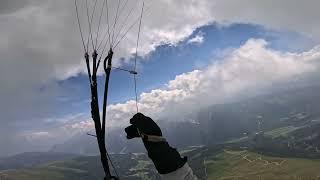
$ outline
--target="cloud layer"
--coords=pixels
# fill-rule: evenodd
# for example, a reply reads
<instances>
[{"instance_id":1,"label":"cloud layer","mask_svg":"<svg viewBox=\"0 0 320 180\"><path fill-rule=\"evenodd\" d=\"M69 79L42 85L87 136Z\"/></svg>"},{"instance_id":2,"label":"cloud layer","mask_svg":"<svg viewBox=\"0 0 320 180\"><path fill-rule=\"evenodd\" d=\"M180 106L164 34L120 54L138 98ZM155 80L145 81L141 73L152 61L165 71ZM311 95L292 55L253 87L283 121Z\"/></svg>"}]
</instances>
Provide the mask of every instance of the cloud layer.
<instances>
[{"instance_id":1,"label":"cloud layer","mask_svg":"<svg viewBox=\"0 0 320 180\"><path fill-rule=\"evenodd\" d=\"M260 39L251 39L238 49L234 50L220 61L214 61L214 63L205 69L192 71L178 76L167 84L165 88L152 90L151 92L141 94L139 100L139 110L154 117L172 116L177 118L183 114L188 114L188 112L196 112L202 108L215 104L224 103L231 99L238 99L237 95L256 91L265 87L270 87L274 84L282 81L286 81L296 77L302 76L306 73L314 72L319 70L320 51L320 47L315 47L308 51L301 53L289 53L277 51L267 48L267 42ZM135 105L134 101L129 101L123 104L117 104L109 106L109 122L113 125L124 124L135 111Z\"/></svg>"},{"instance_id":2,"label":"cloud layer","mask_svg":"<svg viewBox=\"0 0 320 180\"><path fill-rule=\"evenodd\" d=\"M17 124L27 124L35 117L43 117L50 116L52 107L51 100L59 95L61 89L52 81L65 79L85 72L85 66L82 59L83 55L79 33L77 27L73 1L58 0L54 1L44 0L28 0L24 1L12 0L0 1L0 52L1 56L0 65L0 80L1 84L0 95L1 100L0 104L2 117L1 132L14 134L18 131ZM294 54L279 52L266 48L267 44L262 40L251 40L239 49L233 51L231 55L206 69L198 70L184 74L169 82L166 88L143 93L140 98L140 110L158 118L163 114L174 114L174 112L186 111L191 107L198 105L200 100L203 105L221 102L245 89L264 85L263 83L276 81L314 70L318 67L316 62L319 51L318 47L304 53ZM289 30L304 34L319 43L320 35L320 25L316 17L320 16L318 9L320 2L316 0L302 1L295 0L273 1L252 1L246 0L236 3L230 0L205 0L201 1L187 0L151 0L146 2L146 12L143 19L142 30L139 49L141 54L146 54L162 44L175 44L190 36L196 28L215 21L222 24L227 24L235 22L260 24L266 27L285 31ZM134 113L134 102L130 101L124 104L116 104L109 107L111 125L120 125ZM128 34L125 43L121 43L116 53L116 64L122 63L118 57L130 57L135 48L137 33L137 25ZM137 6L130 18L134 20L139 16L141 3L137 4L129 0L127 11L132 7ZM6 138L0 138L0 144L10 144L10 140ZM114 11L117 5L116 1L111 0L110 5ZM85 21L85 12L82 8L81 20ZM49 86L45 91L40 91L43 85ZM38 133L34 136L46 135L43 133ZM104 22L102 29L107 29Z\"/></svg>"},{"instance_id":3,"label":"cloud layer","mask_svg":"<svg viewBox=\"0 0 320 180\"><path fill-rule=\"evenodd\" d=\"M268 44L265 40L259 39L250 39L245 44L238 48L233 50L220 60L214 60L211 65L203 69L196 70L179 75L162 89L156 89L141 94L139 98L139 110L144 113L152 117L156 120L165 119L172 121L186 121L186 117L191 114L211 105L229 102L242 98L249 97L265 89L274 88L273 85L284 83L304 76L319 71L320 51L320 47L317 46L307 51L300 53L291 53L278 51L268 48ZM52 121L61 121L60 125L50 129L28 132L24 136L30 144L38 144L34 142L46 142L49 138L51 142L61 142L79 133L83 133L93 130L93 125L92 121L86 114L76 114L76 115ZM123 126L127 125L130 118L136 111L134 99L123 103L109 105L107 113L108 128ZM50 143L43 143L48 147Z\"/></svg>"},{"instance_id":4,"label":"cloud layer","mask_svg":"<svg viewBox=\"0 0 320 180\"><path fill-rule=\"evenodd\" d=\"M24 76L26 82L45 82L51 79L64 79L75 75L80 72L85 72L82 56L80 36L77 27L73 1L45 1L29 0L25 2L11 1L2 2L0 11L1 39L0 47L1 53L5 55L1 63L1 74L8 74L8 69L17 69L13 77L15 82L22 83L19 77ZM281 30L290 30L302 33L319 40L320 36L320 25L316 19L320 15L318 9L320 2L315 0L304 2L297 0L293 1L245 1L238 3L229 0L203 1L184 0L166 1L153 1L146 1L145 15L143 19L140 47L140 52L144 54L149 52L160 44L169 43L174 44L190 36L194 29L210 22L231 23L235 22L260 24L264 26ZM134 50L137 33L137 25L128 34L125 43L121 43L116 53L117 57L129 57ZM133 23L139 16L141 4L129 1L120 17L116 30L121 29L121 22L124 22L132 7L133 9L125 29ZM84 0L79 0L80 17L83 27L84 34L86 35L86 12L84 8ZM110 26L112 25L118 1L111 1L109 2L110 10ZM95 32L103 1L98 1L93 27ZM105 20L103 15L101 37L106 27ZM12 86L10 81L1 78L1 82L7 83ZM121 2L120 8L124 6L125 1ZM90 7L92 11L93 2Z\"/></svg>"}]
</instances>

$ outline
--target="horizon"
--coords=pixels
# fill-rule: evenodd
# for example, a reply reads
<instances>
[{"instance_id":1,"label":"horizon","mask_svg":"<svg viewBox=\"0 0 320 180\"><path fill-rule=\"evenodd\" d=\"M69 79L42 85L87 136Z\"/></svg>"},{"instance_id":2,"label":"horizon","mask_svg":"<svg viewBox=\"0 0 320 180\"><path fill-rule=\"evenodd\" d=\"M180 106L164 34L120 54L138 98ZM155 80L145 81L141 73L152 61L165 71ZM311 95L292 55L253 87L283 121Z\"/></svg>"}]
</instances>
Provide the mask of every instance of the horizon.
<instances>
[{"instance_id":1,"label":"horizon","mask_svg":"<svg viewBox=\"0 0 320 180\"><path fill-rule=\"evenodd\" d=\"M320 43L320 24L314 18L320 16L318 9L320 2L315 0L306 2L294 1L272 2L268 1L235 3L231 1L209 0L197 1L145 1L148 11L143 15L137 61L138 81L137 80L139 110L155 119L164 119L174 122L189 122L188 115L192 112L196 113L215 104L223 104L265 93L272 93L276 88L293 89L316 84L315 79L319 77ZM94 129L90 113L90 93L81 40L76 18L73 1L45 1L31 0L25 1L9 0L0 2L0 52L3 56L0 62L1 102L0 157L26 152L50 150L55 144L62 144L77 136L90 132ZM107 128L122 128L129 124L129 120L135 112L135 97L132 77L122 71L112 70L107 117ZM114 66L129 69L133 68L138 27L136 24L115 51ZM131 2L124 6L125 11L135 8L130 18L131 22L140 15L142 0L137 3ZM102 90L104 76L101 68L98 75L99 89ZM80 6L80 21L85 22L85 12L83 6ZM112 0L110 7L115 10L116 4ZM106 24L102 24L101 29L106 30ZM125 12L119 21L125 20ZM85 1L79 0L80 5Z\"/></svg>"}]
</instances>

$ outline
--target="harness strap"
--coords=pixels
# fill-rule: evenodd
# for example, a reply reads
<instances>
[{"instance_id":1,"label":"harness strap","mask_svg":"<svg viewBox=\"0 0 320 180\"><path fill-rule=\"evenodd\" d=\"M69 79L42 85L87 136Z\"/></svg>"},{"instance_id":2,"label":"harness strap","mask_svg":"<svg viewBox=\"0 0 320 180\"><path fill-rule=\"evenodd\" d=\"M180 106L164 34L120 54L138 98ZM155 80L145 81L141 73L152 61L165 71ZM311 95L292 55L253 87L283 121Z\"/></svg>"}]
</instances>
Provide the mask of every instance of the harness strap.
<instances>
[{"instance_id":1,"label":"harness strap","mask_svg":"<svg viewBox=\"0 0 320 180\"><path fill-rule=\"evenodd\" d=\"M142 139L150 142L166 142L166 139L164 137L160 136L152 135L148 135L143 133L142 134L138 128L137 130L139 134Z\"/></svg>"},{"instance_id":2,"label":"harness strap","mask_svg":"<svg viewBox=\"0 0 320 180\"><path fill-rule=\"evenodd\" d=\"M148 135L141 133L141 137L145 140L146 140L150 142L166 142L166 139L163 137L162 136Z\"/></svg>"}]
</instances>

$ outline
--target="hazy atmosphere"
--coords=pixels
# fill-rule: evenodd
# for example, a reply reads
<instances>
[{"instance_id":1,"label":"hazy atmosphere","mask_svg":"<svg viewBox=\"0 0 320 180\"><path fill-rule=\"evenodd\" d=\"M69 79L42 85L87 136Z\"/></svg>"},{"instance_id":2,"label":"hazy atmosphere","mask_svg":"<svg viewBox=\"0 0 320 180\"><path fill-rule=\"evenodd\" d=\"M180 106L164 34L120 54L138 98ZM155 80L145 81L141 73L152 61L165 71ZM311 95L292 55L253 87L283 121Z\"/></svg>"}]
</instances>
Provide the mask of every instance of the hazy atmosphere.
<instances>
[{"instance_id":1,"label":"hazy atmosphere","mask_svg":"<svg viewBox=\"0 0 320 180\"><path fill-rule=\"evenodd\" d=\"M88 44L90 56L92 52L92 45L97 44L99 55L106 56L108 48L104 50L104 42L118 45L114 47L113 66L133 70L136 58L137 68L137 94L139 111L161 124L177 146L183 146L172 128L178 127L183 132L183 127L196 126L195 134L208 133L211 115L214 119L225 118L229 120L214 124L217 131L222 122L225 127L227 122L236 124L246 118L269 117L280 119L289 114L310 112L313 120L317 119L320 111L315 112L317 104L312 102L318 100L320 69L320 0L299 0L244 0L240 1L224 0L98 0L0 0L0 7L0 87L0 158L26 152L46 152L59 149L65 151L65 144L80 142L81 137L84 145L91 140L92 146L96 146L94 138L86 136L86 132L94 133L95 128L90 113L90 90L84 54L84 46ZM123 130L129 123L130 118L136 113L136 105L133 77L128 73L114 68L110 77L106 123L107 143L113 153L128 152L126 136ZM209 144L216 144L256 128L255 119L254 122L224 139L219 139L217 133ZM102 102L104 74L103 67L98 70L98 86L100 101ZM247 116L235 115L232 119L231 114L238 112L251 114ZM248 104L249 110L236 109L244 104ZM257 108L261 103L264 110L254 110L250 111L250 107ZM269 121L268 129L284 127L274 125ZM203 121L204 114L210 114L209 120ZM108 6L108 14L104 14L106 2ZM271 99L279 105L275 106L270 105ZM141 142L136 141L130 143L139 146ZM91 18L92 23L88 25L87 18ZM200 145L206 140L202 142L186 145ZM109 40L104 41L110 31ZM137 34L140 35L137 47ZM83 45L81 34L85 40ZM268 119L263 119L268 125ZM93 36L91 43L90 32ZM212 138L207 134L206 139ZM139 33L139 19L141 24Z\"/></svg>"},{"instance_id":2,"label":"hazy atmosphere","mask_svg":"<svg viewBox=\"0 0 320 180\"><path fill-rule=\"evenodd\" d=\"M201 106L224 102L249 89L270 86L277 81L298 78L305 74L318 71L318 63L320 50L316 43L320 41L320 25L315 18L319 13L317 8L320 4L316 1L303 2L299 1L247 1L237 4L230 1L146 1L146 6L150 9L143 18L139 64L141 78L145 78L148 83L139 85L141 111L154 116L165 116L190 112L188 108L200 102ZM55 143L63 141L75 133L88 131L93 128L89 112L89 93L87 93L87 80L84 76L85 68L79 33L77 27L73 1L43 1L31 0L25 1L12 0L1 2L0 18L1 28L1 77L1 144L6 146L0 149L3 156L10 152L29 151L48 148ZM109 108L108 125L115 126L124 124L134 112L132 81L129 76L119 77L115 75L112 83L123 82L119 87L121 94L116 94ZM134 51L137 28L135 28L121 46L115 56L119 57L130 58L130 52ZM210 29L216 29L217 33L234 33L220 42L215 41L214 31L211 35ZM159 61L152 70L156 72L156 77L146 69L153 61ZM178 54L167 57L163 51L177 51ZM248 38L234 37L238 33L243 33ZM128 60L116 60L117 63L133 63ZM243 24L238 29L232 24ZM141 8L136 7L137 18ZM112 90L111 98L118 90ZM201 46L211 46L207 48L203 51ZM234 42L236 38L240 38L241 42ZM70 83L76 83L77 86L71 87ZM127 6L139 6L134 3ZM256 31L250 38L251 31ZM281 10L286 8L286 14ZM167 16L162 16L164 10ZM131 21L137 20L130 17Z\"/></svg>"}]
</instances>

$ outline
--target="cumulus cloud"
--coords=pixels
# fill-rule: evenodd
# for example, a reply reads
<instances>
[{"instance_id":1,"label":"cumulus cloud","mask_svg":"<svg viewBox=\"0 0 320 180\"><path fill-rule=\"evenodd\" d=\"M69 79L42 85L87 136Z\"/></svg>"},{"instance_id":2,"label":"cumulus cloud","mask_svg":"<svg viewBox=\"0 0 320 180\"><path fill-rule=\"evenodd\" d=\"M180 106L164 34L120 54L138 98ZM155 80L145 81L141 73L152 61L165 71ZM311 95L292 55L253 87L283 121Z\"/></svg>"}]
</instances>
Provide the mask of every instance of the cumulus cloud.
<instances>
[{"instance_id":1,"label":"cumulus cloud","mask_svg":"<svg viewBox=\"0 0 320 180\"><path fill-rule=\"evenodd\" d=\"M1 39L0 46L1 59L0 64L0 80L3 86L0 93L4 96L10 96L25 93L20 91L21 87L29 90L25 92L33 93L33 88L54 79L64 79L86 72L83 60L83 55L79 33L77 27L73 1L47 1L31 0L25 1L1 1L0 26L0 35ZM320 36L320 26L315 17L319 16L318 12L319 1L311 0L306 2L297 0L276 2L270 1L245 1L238 3L229 0L203 1L184 0L166 1L153 1L147 1L142 26L139 53L146 54L162 44L175 44L191 35L196 28L214 21L222 23L243 22L260 24L272 28L293 30L316 38ZM120 57L130 57L135 47L137 35L137 26L134 26L116 52L116 59ZM119 18L116 31L121 30L121 25L132 7L134 8L124 29L128 27L139 18L141 2L130 1ZM86 11L83 5L85 1L78 0L81 21L84 35L87 35L86 16ZM98 1L98 6L93 25L95 33L103 1ZM110 1L110 25L114 19L117 1ZM107 27L105 17L104 15L100 35L105 34ZM190 41L199 42L203 39L199 36ZM93 4L90 0L91 4L89 11L92 11ZM116 60L117 65L121 62ZM121 1L123 6L125 1Z\"/></svg>"},{"instance_id":2,"label":"cumulus cloud","mask_svg":"<svg viewBox=\"0 0 320 180\"><path fill-rule=\"evenodd\" d=\"M301 77L309 73L316 72L320 69L320 47L317 46L307 51L300 53L291 53L278 51L268 48L268 44L265 40L259 39L250 39L245 44L238 48L233 50L220 61L213 61L213 63L204 69L196 70L179 75L174 79L168 82L165 88L152 90L141 94L139 98L139 110L157 120L162 119L168 119L172 121L185 121L187 116L202 109L211 105L225 103L243 96L254 94L263 89L270 88L272 84L285 82L295 77ZM69 138L79 133L85 133L94 129L93 123L91 119L83 114L77 114L60 119L61 125L46 131L33 132L28 136L37 140L50 137L53 142L58 142ZM107 107L107 124L108 128L126 126L129 120L136 111L135 102L133 99L124 103L112 104Z\"/></svg>"},{"instance_id":3,"label":"cumulus cloud","mask_svg":"<svg viewBox=\"0 0 320 180\"><path fill-rule=\"evenodd\" d=\"M13 135L9 137L5 137L4 140L0 139L1 144L6 144L5 148L0 149L0 155L9 154L19 153L22 151L48 151L53 145L58 144L76 135L83 134L90 132L95 128L91 119L88 115L81 113L77 113L75 114L69 114L63 117L46 119L45 120L48 126L46 127L40 127L34 126L34 129L28 130L23 129L18 132L13 133L7 132ZM3 141L7 139L7 142Z\"/></svg>"},{"instance_id":4,"label":"cumulus cloud","mask_svg":"<svg viewBox=\"0 0 320 180\"><path fill-rule=\"evenodd\" d=\"M204 34L203 33L199 33L194 37L192 38L187 41L188 44L202 44L204 41Z\"/></svg>"},{"instance_id":5,"label":"cumulus cloud","mask_svg":"<svg viewBox=\"0 0 320 180\"><path fill-rule=\"evenodd\" d=\"M297 0L285 0L280 2L275 0L267 1L257 1L245 0L240 3L236 3L232 0L212 1L212 14L216 21L241 22L245 22L249 23L260 24L264 26L281 30L285 29L290 30L297 32L303 33L306 35L319 40L320 36L320 24L316 21L315 17L319 17L319 13L316 7L320 5L320 2L316 0L301 1Z\"/></svg>"},{"instance_id":6,"label":"cumulus cloud","mask_svg":"<svg viewBox=\"0 0 320 180\"><path fill-rule=\"evenodd\" d=\"M7 7L6 13L0 15L1 28L0 35L2 40L0 44L1 54L5 54L1 66L8 69L17 69L14 81L22 81L18 77L24 74L27 82L45 82L50 79L64 79L85 71L82 56L80 37L77 27L73 1L45 1L29 0L25 2L11 1L3 1L0 7ZM316 38L320 38L320 26L314 17L318 17L319 1L311 0L306 2L298 1L283 1L279 2L267 1L246 1L239 3L227 0L205 1L182 0L168 1L146 1L145 15L143 19L140 49L140 53L145 54L153 50L159 45L167 43L174 44L190 36L194 29L214 21L222 23L242 22L260 24L272 28L297 31ZM129 57L134 50L137 33L137 25L128 34L125 43L121 43L116 52L116 57ZM141 4L129 1L119 19L116 31L120 31L121 25L133 6L134 9L123 29L128 28L139 16ZM84 35L87 36L86 18L83 0L79 0L80 17L83 27ZM117 1L110 1L110 27L113 23ZM99 0L93 25L93 32L96 32L99 12L103 2ZM103 15L100 37L106 32L106 23ZM196 36L192 41L201 42L201 36ZM8 73L3 67L2 73ZM2 81L9 83L6 79ZM26 60L21 63L21 59ZM23 69L19 69L19 64ZM124 0L121 5L124 5Z\"/></svg>"},{"instance_id":7,"label":"cumulus cloud","mask_svg":"<svg viewBox=\"0 0 320 180\"><path fill-rule=\"evenodd\" d=\"M86 72L83 57L83 52L76 17L74 6L74 1L65 1L61 0L53 1L44 0L12 1L0 1L0 38L1 36L0 49L1 58L0 65L0 79L1 85L0 94L1 98L0 107L3 108L2 114L4 121L19 121L24 119L29 120L36 115L42 117L48 115L52 105L50 101L57 96L61 90L58 86L52 85L53 80L63 80ZM146 2L140 41L139 54L145 54L151 51L158 45L168 43L177 43L191 34L194 28L204 23L200 18L206 14L197 15L195 10L202 3L193 3L185 5L185 9L192 13L187 16L196 16L197 18L182 26L180 20L181 12L177 12L176 9L170 9L168 16L160 18L162 14L172 3L163 1L161 5L156 1ZM121 64L120 57L130 57L135 48L138 28L136 24L123 41L115 51L115 65ZM132 7L134 8L123 28L124 31L132 25L136 21L140 14L142 1L128 1L126 9L119 19L119 23L115 31L119 31L122 23ZM83 32L86 39L88 31L86 24L86 11L84 5L85 0L78 0L80 16ZM110 1L110 27L113 24L116 7L118 1ZM93 33L97 30L97 23L103 0L99 2L93 25ZM105 34L107 29L106 18L104 14L100 35ZM39 93L39 89L44 86L51 86L45 90ZM91 6L89 10L92 11L93 1L89 1ZM17 113L16 109L20 109L24 113ZM121 8L125 1L122 1Z\"/></svg>"},{"instance_id":8,"label":"cumulus cloud","mask_svg":"<svg viewBox=\"0 0 320 180\"><path fill-rule=\"evenodd\" d=\"M320 50L318 46L308 51L301 53L292 53L276 51L267 47L268 43L261 39L250 39L244 45L239 48L234 50L222 60L214 63L205 69L197 70L179 75L173 80L168 83L164 89L157 89L141 94L139 100L139 107L140 111L158 119L163 118L174 117L174 121L183 114L187 114L190 112L196 112L202 108L215 104L224 103L231 99L237 98L237 95L256 91L265 87L269 87L274 83L281 82L297 76L302 76L306 73L315 72L319 70ZM108 109L110 126L117 126L125 124L130 117L135 113L135 101L129 101L125 103L110 105Z\"/></svg>"},{"instance_id":9,"label":"cumulus cloud","mask_svg":"<svg viewBox=\"0 0 320 180\"><path fill-rule=\"evenodd\" d=\"M49 102L62 90L52 84L49 91L42 94L38 91L42 86L56 80L62 80L85 72L85 68L79 32L77 28L73 1L58 0L54 1L44 0L28 0L24 1L10 0L0 1L0 52L1 56L0 65L0 80L1 84L0 95L2 100L0 104L2 117L2 129L7 128L9 132L14 132L14 123L29 120L35 116L47 116L52 108ZM246 0L236 3L230 0L205 0L201 1L187 0L151 0L146 2L146 11L143 18L139 52L142 56L163 44L175 44L189 37L196 28L215 21L226 24L235 22L260 24L266 27L282 30L291 30L313 38L317 42L320 38L320 25L316 17L320 15L318 9L320 1L316 0L302 1L298 0L270 1L252 1ZM212 81L222 84L226 91L234 92L238 88L237 83L241 86L253 84L258 77L247 74L255 69L260 69L262 78L274 78L264 66L273 66L279 73L279 77L284 77L294 71L299 72L302 68L310 69L314 68L305 61L301 67L294 66L296 61L293 57L306 58L308 54L289 54L266 49L265 45L261 45L261 52L273 52L257 58L284 58L285 68L277 67L283 65L277 61L269 61L249 69L251 61L256 62L248 57L247 72L243 72L247 79L235 78L234 72L225 73L211 65L208 69L185 74L185 76L199 76L201 87L203 83L209 87ZM170 104L178 104L197 96L197 92L189 97L190 92L182 88L172 88L169 82L167 89L161 89L142 94L140 98L141 109L157 109L149 113L157 114L168 111ZM130 57L134 51L137 35L137 25L128 34L124 43L120 44L115 55L115 64L121 64L120 57ZM134 102L130 101L125 104L118 104L109 107L114 121L118 118L131 115L134 108ZM129 2L126 13L132 7L137 6L130 18L131 23L139 16L141 3ZM110 1L111 10L110 14L115 14L116 1ZM202 80L201 76L206 77L210 71L214 75L213 80ZM80 19L85 21L85 11L81 5ZM233 65L234 70L242 70L240 65ZM218 77L234 85L227 85L216 77ZM106 23L102 23L101 29L106 30ZM315 54L318 48L306 53ZM229 62L231 57L236 58L234 54L225 60ZM216 87L217 92L222 91L221 87ZM245 58L245 55L237 54L240 57ZM9 142L0 138L1 142ZM125 14L119 20L124 20ZM240 51L245 54L245 49ZM174 105L171 109L178 108ZM286 69L280 73L280 69Z\"/></svg>"}]
</instances>

